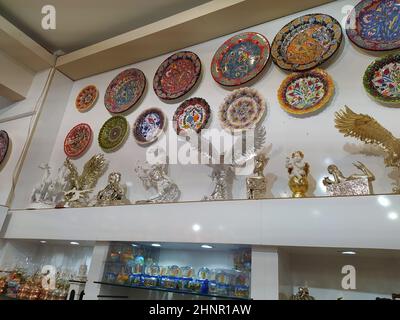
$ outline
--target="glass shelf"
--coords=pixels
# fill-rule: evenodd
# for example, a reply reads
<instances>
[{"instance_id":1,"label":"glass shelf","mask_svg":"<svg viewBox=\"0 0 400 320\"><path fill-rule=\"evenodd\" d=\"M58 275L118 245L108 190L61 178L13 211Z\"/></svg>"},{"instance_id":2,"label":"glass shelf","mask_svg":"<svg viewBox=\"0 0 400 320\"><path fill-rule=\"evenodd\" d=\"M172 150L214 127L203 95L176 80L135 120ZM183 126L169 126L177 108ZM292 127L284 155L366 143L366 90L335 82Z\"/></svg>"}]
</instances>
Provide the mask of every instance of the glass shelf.
<instances>
[{"instance_id":1,"label":"glass shelf","mask_svg":"<svg viewBox=\"0 0 400 320\"><path fill-rule=\"evenodd\" d=\"M157 287L147 287L141 286L127 285L111 283L99 281L94 281L95 284L107 285L110 286L137 289L155 291L171 293L182 294L197 296L207 297L211 298L215 298L231 300L237 300L248 301L252 299L246 298L242 298L229 296L225 296L208 294L203 294L190 291L180 290L169 289Z\"/></svg>"}]
</instances>

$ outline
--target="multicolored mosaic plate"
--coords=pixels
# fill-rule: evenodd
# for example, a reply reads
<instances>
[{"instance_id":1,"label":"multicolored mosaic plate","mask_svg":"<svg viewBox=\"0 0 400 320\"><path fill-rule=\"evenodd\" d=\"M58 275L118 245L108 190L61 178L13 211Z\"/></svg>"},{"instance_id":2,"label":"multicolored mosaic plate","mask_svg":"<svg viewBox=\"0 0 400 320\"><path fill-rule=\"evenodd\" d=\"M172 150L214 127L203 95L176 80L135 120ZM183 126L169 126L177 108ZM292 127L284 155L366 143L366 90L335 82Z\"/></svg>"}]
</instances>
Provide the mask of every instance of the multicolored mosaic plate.
<instances>
[{"instance_id":1,"label":"multicolored mosaic plate","mask_svg":"<svg viewBox=\"0 0 400 320\"><path fill-rule=\"evenodd\" d=\"M375 51L382 51L398 49L400 48L400 0L364 0L359 2L349 15L346 24L346 33L351 41L358 46L364 49Z\"/></svg>"},{"instance_id":2,"label":"multicolored mosaic plate","mask_svg":"<svg viewBox=\"0 0 400 320\"><path fill-rule=\"evenodd\" d=\"M103 125L99 132L98 141L100 146L104 151L109 152L114 150L120 147L125 141L129 131L129 125L125 117L121 116L114 116L106 121Z\"/></svg>"},{"instance_id":3,"label":"multicolored mosaic plate","mask_svg":"<svg viewBox=\"0 0 400 320\"><path fill-rule=\"evenodd\" d=\"M271 49L272 58L275 64L284 70L295 71L304 71L309 70L321 64L326 61L339 49L342 39L342 30L338 21L329 15L321 14L312 14L302 16L292 21L286 25L279 31L274 40Z\"/></svg>"},{"instance_id":4,"label":"multicolored mosaic plate","mask_svg":"<svg viewBox=\"0 0 400 320\"><path fill-rule=\"evenodd\" d=\"M363 80L364 87L371 96L384 103L396 104L400 104L400 54L394 54L375 60L367 69L364 75Z\"/></svg>"},{"instance_id":5,"label":"multicolored mosaic plate","mask_svg":"<svg viewBox=\"0 0 400 320\"><path fill-rule=\"evenodd\" d=\"M156 108L150 108L141 113L136 120L134 124L133 130L133 134L138 144L144 145L149 144L157 140L162 133L165 127L166 123L164 113L160 110Z\"/></svg>"},{"instance_id":6,"label":"multicolored mosaic plate","mask_svg":"<svg viewBox=\"0 0 400 320\"><path fill-rule=\"evenodd\" d=\"M2 130L0 130L0 165L2 164L6 157L9 147L10 142L9 137L6 131Z\"/></svg>"},{"instance_id":7,"label":"multicolored mosaic plate","mask_svg":"<svg viewBox=\"0 0 400 320\"><path fill-rule=\"evenodd\" d=\"M82 89L76 98L75 103L75 105L78 111L83 112L88 111L96 103L98 96L98 91L95 85L90 85Z\"/></svg>"},{"instance_id":8,"label":"multicolored mosaic plate","mask_svg":"<svg viewBox=\"0 0 400 320\"><path fill-rule=\"evenodd\" d=\"M239 130L244 130L252 128L260 121L264 114L266 109L266 104L265 100L257 90L250 88L242 88L232 92L225 100L221 106L219 112L219 119L223 128L230 131Z\"/></svg>"},{"instance_id":9,"label":"multicolored mosaic plate","mask_svg":"<svg viewBox=\"0 0 400 320\"><path fill-rule=\"evenodd\" d=\"M188 51L183 51L174 54L165 60L158 69L154 77L153 86L156 95L162 99L171 100L176 99L184 95L192 89L199 79L201 72L201 62L199 58L195 53Z\"/></svg>"},{"instance_id":10,"label":"multicolored mosaic plate","mask_svg":"<svg viewBox=\"0 0 400 320\"><path fill-rule=\"evenodd\" d=\"M84 152L88 150L92 141L93 133L91 127L85 123L81 123L72 128L67 135L64 141L64 151L68 158L77 158L84 154Z\"/></svg>"},{"instance_id":11,"label":"multicolored mosaic plate","mask_svg":"<svg viewBox=\"0 0 400 320\"><path fill-rule=\"evenodd\" d=\"M140 69L131 68L133 69L128 69L122 72L115 77L109 85L106 91L104 99L105 106L109 112L115 114L124 112L128 110L134 106L139 100L143 94L145 90L146 84L146 79L144 74Z\"/></svg>"},{"instance_id":12,"label":"multicolored mosaic plate","mask_svg":"<svg viewBox=\"0 0 400 320\"><path fill-rule=\"evenodd\" d=\"M330 100L334 92L334 84L332 79L327 72L321 69L314 69L307 72L299 73L294 73L288 76L282 83L278 91L278 99L282 108L290 114L301 115L312 113L324 107Z\"/></svg>"},{"instance_id":13,"label":"multicolored mosaic plate","mask_svg":"<svg viewBox=\"0 0 400 320\"><path fill-rule=\"evenodd\" d=\"M229 39L218 49L213 58L211 65L211 72L215 81L224 86L237 86L245 83L256 77L265 67L270 57L270 46L268 40L261 34L253 32L246 32L235 36Z\"/></svg>"},{"instance_id":14,"label":"multicolored mosaic plate","mask_svg":"<svg viewBox=\"0 0 400 320\"><path fill-rule=\"evenodd\" d=\"M176 130L178 135L183 135L187 134L190 129L198 133L206 126L210 117L211 111L209 104L204 99L200 98L192 98L183 102L177 109L173 117L174 126Z\"/></svg>"}]
</instances>

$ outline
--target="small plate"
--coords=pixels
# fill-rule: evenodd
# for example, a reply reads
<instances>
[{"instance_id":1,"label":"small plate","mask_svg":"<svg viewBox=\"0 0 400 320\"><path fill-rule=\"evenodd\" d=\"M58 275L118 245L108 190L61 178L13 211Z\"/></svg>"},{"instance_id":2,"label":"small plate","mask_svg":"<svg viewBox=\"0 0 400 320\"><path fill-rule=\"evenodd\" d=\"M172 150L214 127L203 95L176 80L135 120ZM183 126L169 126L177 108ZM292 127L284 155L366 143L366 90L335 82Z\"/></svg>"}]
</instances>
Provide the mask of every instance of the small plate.
<instances>
[{"instance_id":1,"label":"small plate","mask_svg":"<svg viewBox=\"0 0 400 320\"><path fill-rule=\"evenodd\" d=\"M101 128L99 133L98 140L100 146L104 151L109 152L114 150L120 147L124 143L129 131L129 125L125 117L121 116L114 116L106 121Z\"/></svg>"},{"instance_id":2,"label":"small plate","mask_svg":"<svg viewBox=\"0 0 400 320\"><path fill-rule=\"evenodd\" d=\"M245 32L237 35L229 39L216 51L211 64L211 72L215 81L224 86L237 86L245 83L256 77L265 67L270 57L270 46L266 37L258 33L252 32Z\"/></svg>"},{"instance_id":3,"label":"small plate","mask_svg":"<svg viewBox=\"0 0 400 320\"><path fill-rule=\"evenodd\" d=\"M400 54L394 54L376 60L366 69L363 79L363 84L365 89L371 96L384 103L396 104L400 104Z\"/></svg>"},{"instance_id":4,"label":"small plate","mask_svg":"<svg viewBox=\"0 0 400 320\"><path fill-rule=\"evenodd\" d=\"M321 69L314 69L307 72L290 74L282 83L278 91L278 99L282 108L288 113L298 115L302 115L315 112L325 106L330 100L334 92L334 84L332 79L327 72Z\"/></svg>"},{"instance_id":5,"label":"small plate","mask_svg":"<svg viewBox=\"0 0 400 320\"><path fill-rule=\"evenodd\" d=\"M199 98L192 98L183 102L177 109L173 117L174 126L178 135L185 135L188 130L193 130L198 133L206 126L210 117L211 111L210 107L205 99Z\"/></svg>"},{"instance_id":6,"label":"small plate","mask_svg":"<svg viewBox=\"0 0 400 320\"><path fill-rule=\"evenodd\" d=\"M174 54L165 60L160 66L156 72L153 82L153 87L156 94L160 99L171 100L176 99L184 95L192 89L199 79L201 72L201 62L199 58L195 53L188 51L183 51Z\"/></svg>"},{"instance_id":7,"label":"small plate","mask_svg":"<svg viewBox=\"0 0 400 320\"><path fill-rule=\"evenodd\" d=\"M367 50L376 51L384 51L398 49L400 48L400 0L364 0L359 2L349 15L346 24L346 32L350 40L357 46Z\"/></svg>"},{"instance_id":8,"label":"small plate","mask_svg":"<svg viewBox=\"0 0 400 320\"><path fill-rule=\"evenodd\" d=\"M75 105L78 111L83 112L85 112L92 108L95 103L96 103L98 96L98 91L95 85L90 85L82 89L76 98Z\"/></svg>"},{"instance_id":9,"label":"small plate","mask_svg":"<svg viewBox=\"0 0 400 320\"><path fill-rule=\"evenodd\" d=\"M326 61L339 49L342 39L342 30L338 21L329 15L321 14L308 14L295 19L282 28L275 37L271 49L272 58L275 64L284 70L295 71L304 71L309 70L321 64Z\"/></svg>"},{"instance_id":10,"label":"small plate","mask_svg":"<svg viewBox=\"0 0 400 320\"><path fill-rule=\"evenodd\" d=\"M64 151L68 158L77 158L81 156L89 148L92 141L93 134L90 126L85 123L81 123L72 128L67 135L64 141Z\"/></svg>"},{"instance_id":11,"label":"small plate","mask_svg":"<svg viewBox=\"0 0 400 320\"><path fill-rule=\"evenodd\" d=\"M146 79L144 74L140 69L131 68L133 69L128 69L122 72L115 77L109 85L106 91L104 99L104 103L107 110L111 113L115 114L124 112L128 110L134 106L139 100L143 94L145 90L146 84Z\"/></svg>"},{"instance_id":12,"label":"small plate","mask_svg":"<svg viewBox=\"0 0 400 320\"><path fill-rule=\"evenodd\" d=\"M10 142L9 137L6 131L2 130L0 130L0 166L5 159L9 148L9 144Z\"/></svg>"},{"instance_id":13,"label":"small plate","mask_svg":"<svg viewBox=\"0 0 400 320\"><path fill-rule=\"evenodd\" d=\"M133 131L134 138L136 139L137 143L142 145L149 144L157 140L162 133L165 127L166 122L164 113L160 109L154 108L150 108L141 113L136 120L134 124Z\"/></svg>"}]
</instances>

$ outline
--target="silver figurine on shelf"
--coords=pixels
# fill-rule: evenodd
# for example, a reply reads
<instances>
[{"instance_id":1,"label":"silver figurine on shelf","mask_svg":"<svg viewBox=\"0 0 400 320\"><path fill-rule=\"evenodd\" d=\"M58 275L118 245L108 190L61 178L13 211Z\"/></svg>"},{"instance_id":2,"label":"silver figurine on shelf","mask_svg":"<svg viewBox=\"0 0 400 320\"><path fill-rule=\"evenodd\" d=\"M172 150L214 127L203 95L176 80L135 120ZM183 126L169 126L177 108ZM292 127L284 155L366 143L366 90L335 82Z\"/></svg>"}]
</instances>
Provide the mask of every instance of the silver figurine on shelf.
<instances>
[{"instance_id":1,"label":"silver figurine on shelf","mask_svg":"<svg viewBox=\"0 0 400 320\"><path fill-rule=\"evenodd\" d=\"M262 199L266 197L267 187L266 189L267 181L264 175L264 169L270 159L263 153L259 153L255 158L255 164L253 172L254 176L246 178L247 196L248 199Z\"/></svg>"},{"instance_id":2,"label":"silver figurine on shelf","mask_svg":"<svg viewBox=\"0 0 400 320\"><path fill-rule=\"evenodd\" d=\"M105 188L98 192L96 200L96 205L101 206L126 205L131 203L126 197L126 186L121 185L121 173L115 172L111 172L108 177L108 183Z\"/></svg>"},{"instance_id":3,"label":"silver figurine on shelf","mask_svg":"<svg viewBox=\"0 0 400 320\"><path fill-rule=\"evenodd\" d=\"M216 183L213 191L210 196L206 196L202 199L205 201L220 200L226 200L231 198L231 193L232 185L230 176L232 176L233 172L231 166L218 165L214 165L213 170L211 176L212 181Z\"/></svg>"},{"instance_id":4,"label":"silver figurine on shelf","mask_svg":"<svg viewBox=\"0 0 400 320\"><path fill-rule=\"evenodd\" d=\"M323 178L323 183L326 188L329 195L333 196L356 195L364 195L373 194L373 190L372 183L375 179L374 175L362 162L357 162L352 164L363 173L356 173L349 176L345 177L341 170L335 165L328 165L328 172L333 176L333 180L328 177Z\"/></svg>"}]
</instances>

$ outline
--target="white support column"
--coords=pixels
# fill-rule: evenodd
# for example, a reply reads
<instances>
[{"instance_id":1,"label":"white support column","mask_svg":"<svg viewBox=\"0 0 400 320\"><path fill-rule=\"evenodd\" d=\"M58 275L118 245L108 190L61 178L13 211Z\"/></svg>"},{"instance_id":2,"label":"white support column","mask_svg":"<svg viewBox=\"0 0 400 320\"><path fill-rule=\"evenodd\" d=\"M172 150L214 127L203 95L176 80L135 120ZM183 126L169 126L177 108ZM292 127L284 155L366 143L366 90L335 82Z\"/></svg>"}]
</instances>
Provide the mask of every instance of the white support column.
<instances>
[{"instance_id":1,"label":"white support column","mask_svg":"<svg viewBox=\"0 0 400 320\"><path fill-rule=\"evenodd\" d=\"M279 274L278 253L277 249L263 246L253 246L252 251L252 260L251 283L251 295L254 300L279 300Z\"/></svg>"},{"instance_id":2,"label":"white support column","mask_svg":"<svg viewBox=\"0 0 400 320\"><path fill-rule=\"evenodd\" d=\"M104 263L106 260L109 248L109 242L97 242L94 248L90 266L87 278L87 284L86 284L84 300L97 300L97 297L100 292L101 285L93 283L94 281L98 281L102 279L104 268Z\"/></svg>"}]
</instances>

